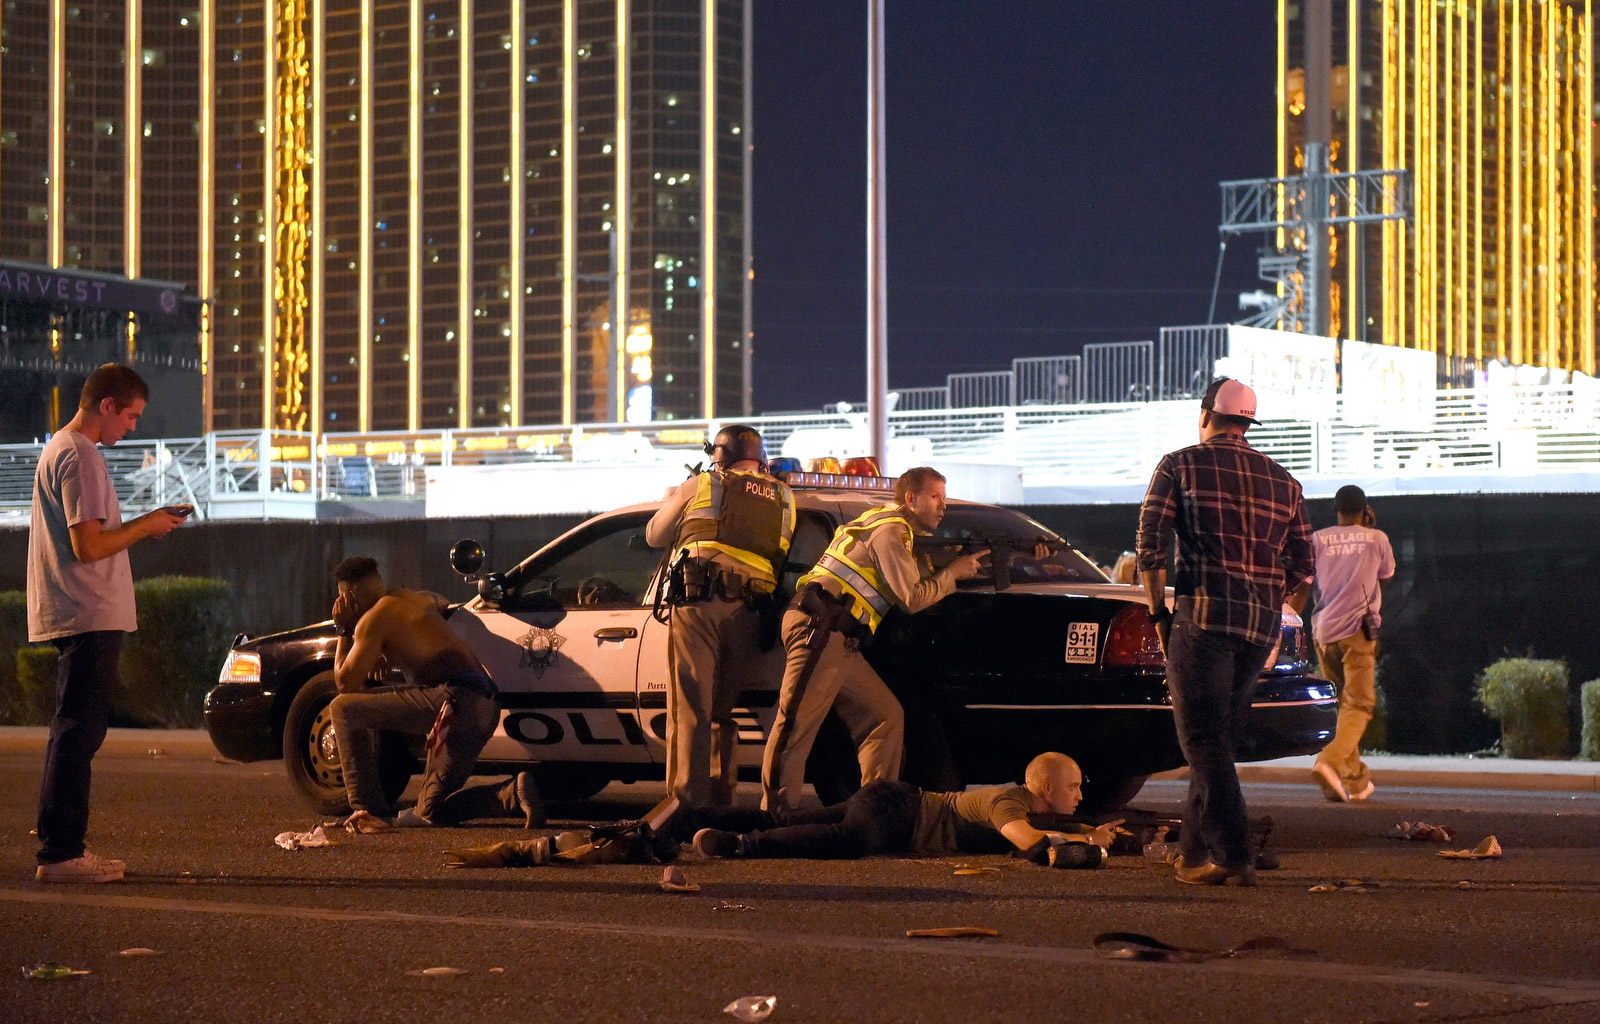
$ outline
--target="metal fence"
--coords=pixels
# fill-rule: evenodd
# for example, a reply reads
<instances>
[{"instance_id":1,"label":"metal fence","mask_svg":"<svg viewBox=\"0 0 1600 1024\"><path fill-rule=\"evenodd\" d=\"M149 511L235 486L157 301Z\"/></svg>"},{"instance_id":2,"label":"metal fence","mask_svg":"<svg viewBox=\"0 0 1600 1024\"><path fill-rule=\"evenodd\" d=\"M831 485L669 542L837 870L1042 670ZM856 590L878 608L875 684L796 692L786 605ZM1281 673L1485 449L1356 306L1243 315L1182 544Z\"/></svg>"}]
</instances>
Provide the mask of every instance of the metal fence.
<instances>
[{"instance_id":1,"label":"metal fence","mask_svg":"<svg viewBox=\"0 0 1600 1024\"><path fill-rule=\"evenodd\" d=\"M1020 405L1061 405L1074 404L1082 400L1083 361L1081 356L1055 356L1018 359L1014 360L1012 373L1015 379L1015 402Z\"/></svg>"},{"instance_id":2,"label":"metal fence","mask_svg":"<svg viewBox=\"0 0 1600 1024\"><path fill-rule=\"evenodd\" d=\"M1173 400L1202 396L1210 380L1216 361L1228 355L1229 332L1226 324L1200 326L1162 328L1159 337L1158 370L1155 395L1156 400Z\"/></svg>"},{"instance_id":3,"label":"metal fence","mask_svg":"<svg viewBox=\"0 0 1600 1024\"><path fill-rule=\"evenodd\" d=\"M1015 379L1011 371L985 372L953 374L948 376L949 402L950 408L964 408L1014 405Z\"/></svg>"},{"instance_id":4,"label":"metal fence","mask_svg":"<svg viewBox=\"0 0 1600 1024\"><path fill-rule=\"evenodd\" d=\"M1091 403L1114 403L1149 400L1152 392L1154 356L1154 342L1136 341L1086 344L1083 350L1083 401Z\"/></svg>"}]
</instances>

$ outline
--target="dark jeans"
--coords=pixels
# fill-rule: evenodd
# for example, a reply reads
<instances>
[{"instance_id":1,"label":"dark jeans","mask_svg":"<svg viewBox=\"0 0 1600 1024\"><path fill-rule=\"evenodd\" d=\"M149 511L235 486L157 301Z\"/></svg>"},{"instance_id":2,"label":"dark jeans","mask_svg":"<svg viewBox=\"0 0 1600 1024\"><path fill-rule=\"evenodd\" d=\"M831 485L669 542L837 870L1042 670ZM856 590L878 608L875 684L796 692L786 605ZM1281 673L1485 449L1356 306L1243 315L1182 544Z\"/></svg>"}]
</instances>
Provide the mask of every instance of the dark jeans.
<instances>
[{"instance_id":1,"label":"dark jeans","mask_svg":"<svg viewBox=\"0 0 1600 1024\"><path fill-rule=\"evenodd\" d=\"M1191 621L1177 620L1171 628L1166 676L1174 709L1178 741L1191 770L1181 832L1181 852L1186 863L1193 865L1209 859L1231 869L1252 863L1248 842L1247 813L1234 762L1247 720L1256 683L1270 649L1228 634L1201 629Z\"/></svg>"},{"instance_id":2,"label":"dark jeans","mask_svg":"<svg viewBox=\"0 0 1600 1024\"><path fill-rule=\"evenodd\" d=\"M53 640L59 652L56 688L56 710L52 720L40 793L37 829L41 847L37 855L38 863L53 863L77 858L84 853L88 821L92 758L104 741L113 693L118 679L117 662L124 635L122 631L93 631Z\"/></svg>"},{"instance_id":3,"label":"dark jeans","mask_svg":"<svg viewBox=\"0 0 1600 1024\"><path fill-rule=\"evenodd\" d=\"M865 786L841 803L815 810L786 812L783 826L752 834L750 856L773 858L854 859L880 853L909 851L923 790L906 782L879 780Z\"/></svg>"}]
</instances>

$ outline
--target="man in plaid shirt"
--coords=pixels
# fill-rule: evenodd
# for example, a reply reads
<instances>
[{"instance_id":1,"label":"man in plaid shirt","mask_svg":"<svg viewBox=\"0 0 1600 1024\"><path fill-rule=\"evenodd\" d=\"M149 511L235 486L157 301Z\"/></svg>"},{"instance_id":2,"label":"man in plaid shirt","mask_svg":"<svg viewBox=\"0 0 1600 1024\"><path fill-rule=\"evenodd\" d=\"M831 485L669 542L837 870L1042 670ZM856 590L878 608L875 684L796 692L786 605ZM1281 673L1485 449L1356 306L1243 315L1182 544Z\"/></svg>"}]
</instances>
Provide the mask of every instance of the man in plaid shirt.
<instances>
[{"instance_id":1,"label":"man in plaid shirt","mask_svg":"<svg viewBox=\"0 0 1600 1024\"><path fill-rule=\"evenodd\" d=\"M1279 631L1283 602L1314 572L1310 532L1299 483L1277 463L1251 448L1243 435L1257 422L1254 390L1225 376L1212 382L1203 400L1199 424L1200 444L1165 455L1155 470L1141 509L1137 543L1137 564L1167 657L1166 675L1180 744L1191 770L1175 877L1189 884L1255 884L1254 861L1248 846L1246 810L1234 762L1256 682ZM1174 529L1179 539L1175 580L1176 608L1169 611L1166 600L1168 541Z\"/></svg>"}]
</instances>

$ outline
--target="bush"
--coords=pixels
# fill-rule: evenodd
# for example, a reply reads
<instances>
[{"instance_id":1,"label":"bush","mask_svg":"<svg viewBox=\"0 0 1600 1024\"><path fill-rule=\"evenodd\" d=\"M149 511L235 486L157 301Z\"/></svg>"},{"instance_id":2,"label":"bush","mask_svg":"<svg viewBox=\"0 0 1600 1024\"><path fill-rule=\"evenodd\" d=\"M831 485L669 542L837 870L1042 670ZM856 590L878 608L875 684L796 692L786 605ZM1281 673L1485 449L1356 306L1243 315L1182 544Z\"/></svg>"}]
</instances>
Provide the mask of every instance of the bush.
<instances>
[{"instance_id":1,"label":"bush","mask_svg":"<svg viewBox=\"0 0 1600 1024\"><path fill-rule=\"evenodd\" d=\"M12 660L18 696L19 725L46 725L51 721L55 708L55 693L58 652L54 644L45 644L18 647Z\"/></svg>"},{"instance_id":2,"label":"bush","mask_svg":"<svg viewBox=\"0 0 1600 1024\"><path fill-rule=\"evenodd\" d=\"M117 712L146 725L188 729L201 726L204 694L215 685L218 670L235 634L235 609L227 583L217 579L170 576L137 581L134 586L140 629L126 639L119 663L123 687L115 702Z\"/></svg>"},{"instance_id":3,"label":"bush","mask_svg":"<svg viewBox=\"0 0 1600 1024\"><path fill-rule=\"evenodd\" d=\"M1582 741L1580 757L1587 760L1600 760L1600 680L1593 680L1583 684L1580 690L1582 729L1581 733Z\"/></svg>"},{"instance_id":4,"label":"bush","mask_svg":"<svg viewBox=\"0 0 1600 1024\"><path fill-rule=\"evenodd\" d=\"M27 641L25 592L21 591L2 591L0 595L0 724L19 725L32 724L30 708L21 691L17 681L17 652Z\"/></svg>"},{"instance_id":5,"label":"bush","mask_svg":"<svg viewBox=\"0 0 1600 1024\"><path fill-rule=\"evenodd\" d=\"M1515 758L1556 758L1566 756L1569 733L1568 711L1569 675L1567 665L1562 661L1519 658L1505 658L1487 667L1477 680L1478 703L1501 724L1504 755Z\"/></svg>"}]
</instances>

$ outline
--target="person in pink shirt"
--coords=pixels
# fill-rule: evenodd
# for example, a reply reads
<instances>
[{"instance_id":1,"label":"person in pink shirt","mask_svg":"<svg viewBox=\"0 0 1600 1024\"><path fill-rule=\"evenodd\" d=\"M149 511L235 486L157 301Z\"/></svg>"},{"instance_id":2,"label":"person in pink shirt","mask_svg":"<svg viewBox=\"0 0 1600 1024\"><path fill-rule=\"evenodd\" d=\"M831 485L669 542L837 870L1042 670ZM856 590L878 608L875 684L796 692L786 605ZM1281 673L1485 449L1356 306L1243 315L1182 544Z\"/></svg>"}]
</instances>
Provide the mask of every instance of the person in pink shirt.
<instances>
[{"instance_id":1,"label":"person in pink shirt","mask_svg":"<svg viewBox=\"0 0 1600 1024\"><path fill-rule=\"evenodd\" d=\"M1376 520L1361 488L1349 484L1336 492L1335 503L1338 525L1317 531L1312 535L1315 563L1316 609L1311 623L1323 674L1339 686L1340 704L1335 736L1318 755L1311 773L1330 801L1366 800L1376 788L1360 755L1360 741L1372 717L1376 702L1375 668L1382 590L1395 571L1393 551L1387 536L1375 527Z\"/></svg>"}]
</instances>

